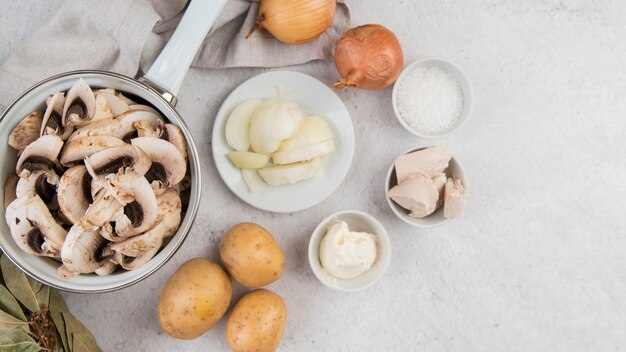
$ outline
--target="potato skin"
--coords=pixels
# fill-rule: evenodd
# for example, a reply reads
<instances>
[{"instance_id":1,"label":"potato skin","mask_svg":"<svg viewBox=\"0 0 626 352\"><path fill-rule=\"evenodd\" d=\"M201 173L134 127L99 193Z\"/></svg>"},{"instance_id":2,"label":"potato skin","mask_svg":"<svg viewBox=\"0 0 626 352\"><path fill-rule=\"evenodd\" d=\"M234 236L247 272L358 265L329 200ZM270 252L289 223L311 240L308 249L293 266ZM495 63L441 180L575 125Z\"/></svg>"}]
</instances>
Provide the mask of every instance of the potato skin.
<instances>
[{"instance_id":1,"label":"potato skin","mask_svg":"<svg viewBox=\"0 0 626 352\"><path fill-rule=\"evenodd\" d=\"M230 303L232 296L232 286L230 278L220 265L202 258L195 258L184 263L167 281L162 291L158 305L158 319L163 330L172 337L190 340L198 337L210 329L225 313Z\"/></svg>"},{"instance_id":2,"label":"potato skin","mask_svg":"<svg viewBox=\"0 0 626 352\"><path fill-rule=\"evenodd\" d=\"M249 351L262 352L267 352L274 351L278 348L284 331L287 314L287 310L284 302L280 296L266 289L257 289L243 296L236 304L232 310L227 322L226 333L226 339L231 349L235 352L245 352Z\"/></svg>"},{"instance_id":3,"label":"potato skin","mask_svg":"<svg viewBox=\"0 0 626 352\"><path fill-rule=\"evenodd\" d=\"M259 288L274 282L282 276L284 269L284 256L280 247L271 234L265 228L253 223L241 223L229 229L222 239L220 247L220 257L226 269L233 279L242 285L249 288Z\"/></svg>"}]
</instances>

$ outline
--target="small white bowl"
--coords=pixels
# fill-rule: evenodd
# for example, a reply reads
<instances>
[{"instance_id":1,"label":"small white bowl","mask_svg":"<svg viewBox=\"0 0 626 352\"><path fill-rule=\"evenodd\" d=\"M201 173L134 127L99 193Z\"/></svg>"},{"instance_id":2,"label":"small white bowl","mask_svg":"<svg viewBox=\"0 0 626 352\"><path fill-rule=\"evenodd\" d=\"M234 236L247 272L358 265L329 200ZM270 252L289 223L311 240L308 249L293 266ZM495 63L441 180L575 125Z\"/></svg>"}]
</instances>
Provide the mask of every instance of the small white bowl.
<instances>
[{"instance_id":1,"label":"small white bowl","mask_svg":"<svg viewBox=\"0 0 626 352\"><path fill-rule=\"evenodd\" d=\"M397 181L394 162L395 162L395 158L388 171L385 183L385 195L388 203L393 212L403 221L410 225L421 228L431 228L445 224L451 221L452 219L445 218L443 214L443 206L427 217L421 218L415 218L408 215L409 211L405 209L396 203L387 196L387 192L393 187L397 185ZM448 168L444 171L447 177L454 177L460 179L464 187L469 190L462 166L458 160L453 157L451 158ZM430 147L429 145L425 147L411 148L400 155L403 155Z\"/></svg>"},{"instance_id":2,"label":"small white bowl","mask_svg":"<svg viewBox=\"0 0 626 352\"><path fill-rule=\"evenodd\" d=\"M352 292L361 290L371 286L381 278L389 265L391 258L391 245L388 234L382 224L372 216L364 212L353 210L346 210L331 215L325 219L316 227L311 236L308 248L308 256L310 265L315 275L322 283L330 288L340 291ZM373 234L377 237L378 254L376 260L369 271L353 279L339 279L332 276L324 270L320 262L319 255L320 243L327 231L329 227L339 221L345 221L351 231L367 232Z\"/></svg>"},{"instance_id":3,"label":"small white bowl","mask_svg":"<svg viewBox=\"0 0 626 352\"><path fill-rule=\"evenodd\" d=\"M414 62L405 67L399 76L394 85L392 93L392 104L396 118L405 129L416 136L430 139L447 137L466 122L470 114L472 106L472 87L470 81L467 76L459 67L448 61L438 58L426 58ZM438 134L431 134L425 133L414 128L405 121L400 114L397 103L397 99L399 83L407 77L407 73L419 67L436 67L442 70L450 73L454 76L461 86L464 99L464 105L463 110L455 125L449 129Z\"/></svg>"}]
</instances>

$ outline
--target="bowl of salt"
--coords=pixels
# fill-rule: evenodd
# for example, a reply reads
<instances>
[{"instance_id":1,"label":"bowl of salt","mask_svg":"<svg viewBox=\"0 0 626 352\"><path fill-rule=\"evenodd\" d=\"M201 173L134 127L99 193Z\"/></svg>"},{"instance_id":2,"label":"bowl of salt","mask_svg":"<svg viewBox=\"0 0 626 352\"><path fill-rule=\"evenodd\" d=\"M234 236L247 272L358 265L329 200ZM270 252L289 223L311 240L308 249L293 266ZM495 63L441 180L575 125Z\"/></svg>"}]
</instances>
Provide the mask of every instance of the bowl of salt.
<instances>
[{"instance_id":1,"label":"bowl of salt","mask_svg":"<svg viewBox=\"0 0 626 352\"><path fill-rule=\"evenodd\" d=\"M412 63L404 68L394 85L392 95L392 103L395 115L402 126L411 133L417 136L430 139L446 137L463 125L470 115L472 104L472 90L470 81L461 69L450 62L437 58L425 58Z\"/></svg>"}]
</instances>

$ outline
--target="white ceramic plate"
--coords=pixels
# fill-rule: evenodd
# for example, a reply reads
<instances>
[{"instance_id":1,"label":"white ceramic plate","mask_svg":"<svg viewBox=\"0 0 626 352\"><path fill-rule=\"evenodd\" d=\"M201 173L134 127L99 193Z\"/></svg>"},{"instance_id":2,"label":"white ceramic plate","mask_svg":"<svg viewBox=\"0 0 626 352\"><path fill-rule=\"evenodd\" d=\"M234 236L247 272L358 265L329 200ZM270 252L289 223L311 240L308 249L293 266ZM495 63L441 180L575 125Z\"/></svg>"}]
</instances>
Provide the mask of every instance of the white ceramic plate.
<instances>
[{"instance_id":1,"label":"white ceramic plate","mask_svg":"<svg viewBox=\"0 0 626 352\"><path fill-rule=\"evenodd\" d=\"M342 182L347 174L352 161L354 150L354 130L348 111L338 96L326 85L314 78L301 73L288 71L273 71L258 75L241 84L225 99L215 119L212 138L213 155L218 172L229 189L243 201L259 209L274 212L293 212L306 209L319 203L332 194ZM325 119L335 134L335 152L325 159L323 176L284 186L266 186L254 193L249 192L239 170L228 160L227 153L232 150L227 143L224 130L228 116L237 105L249 99L262 99L277 98L283 99L296 102L305 115L318 115Z\"/></svg>"}]
</instances>

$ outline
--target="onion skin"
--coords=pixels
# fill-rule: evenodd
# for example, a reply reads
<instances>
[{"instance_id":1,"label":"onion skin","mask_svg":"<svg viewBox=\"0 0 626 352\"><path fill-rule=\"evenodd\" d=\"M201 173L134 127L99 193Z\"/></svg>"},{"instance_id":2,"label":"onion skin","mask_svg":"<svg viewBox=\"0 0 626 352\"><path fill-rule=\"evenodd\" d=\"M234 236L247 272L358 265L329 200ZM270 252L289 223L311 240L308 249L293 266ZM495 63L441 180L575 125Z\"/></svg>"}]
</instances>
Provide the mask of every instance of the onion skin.
<instances>
[{"instance_id":1,"label":"onion skin","mask_svg":"<svg viewBox=\"0 0 626 352\"><path fill-rule=\"evenodd\" d=\"M256 23L245 38L249 38L256 30L265 29L280 41L289 44L299 44L308 42L316 38L325 32L331 25L334 18L336 7L336 0L262 0L259 7L259 12L257 16Z\"/></svg>"},{"instance_id":2,"label":"onion skin","mask_svg":"<svg viewBox=\"0 0 626 352\"><path fill-rule=\"evenodd\" d=\"M333 89L341 89L347 87L352 87L372 90L385 88L393 84L401 72L404 65L402 48L395 34L388 29L378 24L369 24L353 28L345 32L337 44L335 51L335 63L341 79L333 85Z\"/></svg>"}]
</instances>

